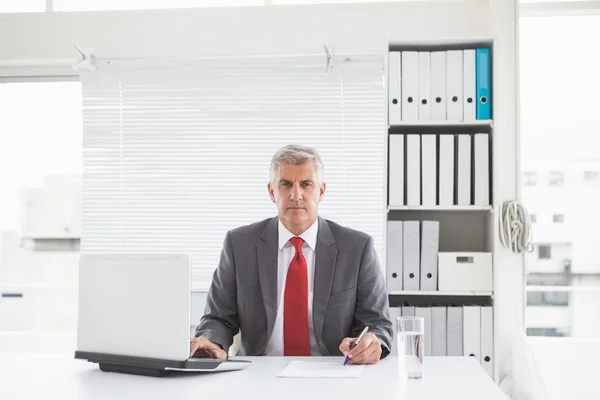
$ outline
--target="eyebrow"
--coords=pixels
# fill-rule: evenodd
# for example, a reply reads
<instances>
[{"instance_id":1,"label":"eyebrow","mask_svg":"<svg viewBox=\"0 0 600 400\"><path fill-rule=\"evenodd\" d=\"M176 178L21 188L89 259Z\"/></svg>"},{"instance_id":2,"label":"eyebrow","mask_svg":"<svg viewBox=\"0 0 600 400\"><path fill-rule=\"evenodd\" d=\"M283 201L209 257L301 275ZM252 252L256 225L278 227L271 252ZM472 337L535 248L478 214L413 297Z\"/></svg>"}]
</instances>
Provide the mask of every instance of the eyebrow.
<instances>
[{"instance_id":1,"label":"eyebrow","mask_svg":"<svg viewBox=\"0 0 600 400\"><path fill-rule=\"evenodd\" d=\"M288 183L293 183L290 181L285 179L281 179L279 183L279 184ZM300 183L315 183L312 180L308 179L306 180L301 180Z\"/></svg>"}]
</instances>

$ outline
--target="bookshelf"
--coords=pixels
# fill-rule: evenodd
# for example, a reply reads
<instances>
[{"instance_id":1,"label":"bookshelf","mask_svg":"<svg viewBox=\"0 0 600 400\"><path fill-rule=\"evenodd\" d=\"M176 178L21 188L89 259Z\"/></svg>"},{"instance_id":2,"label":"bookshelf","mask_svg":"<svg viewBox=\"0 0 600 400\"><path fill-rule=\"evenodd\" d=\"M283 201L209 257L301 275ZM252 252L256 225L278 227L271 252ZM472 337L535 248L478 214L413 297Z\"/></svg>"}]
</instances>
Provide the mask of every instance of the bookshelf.
<instances>
[{"instance_id":1,"label":"bookshelf","mask_svg":"<svg viewBox=\"0 0 600 400\"><path fill-rule=\"evenodd\" d=\"M445 290L436 283L433 291L431 287L415 289L414 284L409 288L405 288L407 277L404 264L401 272L395 264L399 258L406 263L407 255L398 256L398 251L406 252L406 235L403 244L398 243L398 225L390 230L390 223L402 222L401 236L407 234L406 221L419 221L421 228L417 234L420 258L423 239L423 221L437 221L439 228L437 235L437 253L492 254L490 267L493 271L493 256L496 235L495 228L494 180L493 161L495 156L492 89L494 44L492 38L472 38L468 39L425 41L394 41L389 43L386 64L387 144L386 183L387 187L386 216L386 277L391 317L402 315L403 310L414 308L417 315L435 307L457 307L468 308L468 323L464 321L463 331L472 332L474 307L486 308L475 323L479 328L480 343L474 345L470 339L464 339L462 352L471 353L477 350L477 358L493 379L498 368L493 344L489 343L489 331L494 332L496 328L493 320L494 290ZM484 48L489 52L488 65L489 96L485 99L490 112L489 117L478 119L477 104L459 98L463 118L440 119L440 104L434 116L434 102L441 103L446 100L446 115L456 116L457 99L448 93L456 88L456 72L448 68L450 61L455 69L457 54L461 62L459 97L475 91L475 103L481 100L476 82L472 82L469 88L465 86L467 70L474 79L480 77L478 70L483 64L469 64L482 54L475 50ZM472 166L468 174L469 187L468 201L458 193L459 165L460 141L470 143L468 163ZM442 171L441 154L444 150L448 161L448 142L452 143L452 193L450 201L447 188L441 189L440 182L449 176ZM475 174L475 167L483 159L476 154L475 135L487 141L487 171L482 168ZM439 88L439 54L443 54L446 71L444 84L448 97L441 100L435 93ZM435 154L435 181L433 198L431 180L425 179L425 163L432 161L431 154ZM481 182L482 172L487 176L487 192L482 203L481 188L474 185ZM414 197L415 175L409 178L418 162L418 196ZM420 137L420 147L409 147L408 135ZM410 77L418 76L423 70L430 75L426 79L416 78L418 85L408 82ZM421 153L416 162L409 160L416 149ZM425 146L424 137L428 137L428 157L423 157ZM423 272L423 258L416 270L418 276ZM394 69L400 65L399 77L393 77ZM479 139L478 152L484 147ZM404 67L405 54L409 65ZM414 75L415 61L419 67ZM441 146L443 139L446 143L443 151ZM431 166L426 175L431 178ZM441 190L446 190L443 202ZM439 267L436 254L436 272ZM398 191L398 181L403 188ZM431 142L435 142L433 153Z\"/></svg>"},{"instance_id":2,"label":"bookshelf","mask_svg":"<svg viewBox=\"0 0 600 400\"><path fill-rule=\"evenodd\" d=\"M411 296L445 296L449 297L456 296L477 296L492 297L494 292L490 291L458 291L454 292L450 291L390 291L389 293L390 295Z\"/></svg>"},{"instance_id":3,"label":"bookshelf","mask_svg":"<svg viewBox=\"0 0 600 400\"><path fill-rule=\"evenodd\" d=\"M464 211L485 212L489 212L493 211L492 206L459 205L453 206L442 206L438 205L430 206L409 206L405 205L399 206L395 206L391 205L393 206L388 206L388 212L393 211Z\"/></svg>"},{"instance_id":4,"label":"bookshelf","mask_svg":"<svg viewBox=\"0 0 600 400\"><path fill-rule=\"evenodd\" d=\"M401 121L393 123L390 123L390 127L431 127L431 126L438 127L448 127L452 128L459 127L481 127L492 126L492 120L476 120L474 121L405 121Z\"/></svg>"}]
</instances>

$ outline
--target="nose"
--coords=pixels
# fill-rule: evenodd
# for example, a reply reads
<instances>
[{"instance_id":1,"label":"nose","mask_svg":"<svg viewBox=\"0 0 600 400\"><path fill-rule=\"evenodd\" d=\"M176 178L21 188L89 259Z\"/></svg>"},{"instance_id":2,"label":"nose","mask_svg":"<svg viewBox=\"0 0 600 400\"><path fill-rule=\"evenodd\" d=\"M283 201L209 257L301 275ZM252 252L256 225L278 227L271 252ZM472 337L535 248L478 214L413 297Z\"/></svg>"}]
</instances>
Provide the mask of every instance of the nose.
<instances>
[{"instance_id":1,"label":"nose","mask_svg":"<svg viewBox=\"0 0 600 400\"><path fill-rule=\"evenodd\" d=\"M296 184L295 184L291 192L290 197L292 201L298 201L302 199L302 192L299 183L298 183Z\"/></svg>"}]
</instances>

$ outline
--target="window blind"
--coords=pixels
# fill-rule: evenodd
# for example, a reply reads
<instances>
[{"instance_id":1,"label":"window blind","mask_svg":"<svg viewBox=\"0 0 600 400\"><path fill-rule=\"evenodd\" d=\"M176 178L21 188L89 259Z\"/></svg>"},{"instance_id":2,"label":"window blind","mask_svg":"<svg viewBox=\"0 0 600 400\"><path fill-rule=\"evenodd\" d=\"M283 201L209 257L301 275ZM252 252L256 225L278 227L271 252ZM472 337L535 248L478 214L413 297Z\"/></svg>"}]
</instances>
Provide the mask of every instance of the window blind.
<instances>
[{"instance_id":1,"label":"window blind","mask_svg":"<svg viewBox=\"0 0 600 400\"><path fill-rule=\"evenodd\" d=\"M323 158L327 191L320 207L321 216L372 235L382 264L383 258L385 207L385 105L382 56L368 56L334 59L333 67L325 74L323 56L272 57L211 59L187 61L106 62L98 65L97 72L82 72L83 128L82 253L120 252L176 252L190 255L193 263L192 284L195 290L207 290L217 265L226 231L236 227L276 215L277 211L267 193L270 159L281 146L292 143L315 146Z\"/></svg>"}]
</instances>

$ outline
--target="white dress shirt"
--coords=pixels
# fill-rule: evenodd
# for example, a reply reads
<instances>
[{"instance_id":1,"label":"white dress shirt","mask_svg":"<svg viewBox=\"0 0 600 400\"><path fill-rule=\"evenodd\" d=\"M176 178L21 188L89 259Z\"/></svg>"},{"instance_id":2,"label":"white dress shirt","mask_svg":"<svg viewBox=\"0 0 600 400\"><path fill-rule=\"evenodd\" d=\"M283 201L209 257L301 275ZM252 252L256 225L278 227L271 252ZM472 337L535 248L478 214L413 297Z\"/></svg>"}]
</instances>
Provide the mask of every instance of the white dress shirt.
<instances>
[{"instance_id":1,"label":"white dress shirt","mask_svg":"<svg viewBox=\"0 0 600 400\"><path fill-rule=\"evenodd\" d=\"M284 292L289 265L295 254L295 250L289 239L295 236L279 220L278 225L278 235L279 239L278 252L278 266L277 270L278 276L278 302L277 313L272 332L265 351L266 356L284 356L284 326L283 322L284 300ZM315 259L314 254L316 245L318 229L318 218L310 227L299 236L305 241L302 245L302 253L306 259L308 279L308 319L310 340L311 356L320 356L314 333L312 312L314 280Z\"/></svg>"}]
</instances>

